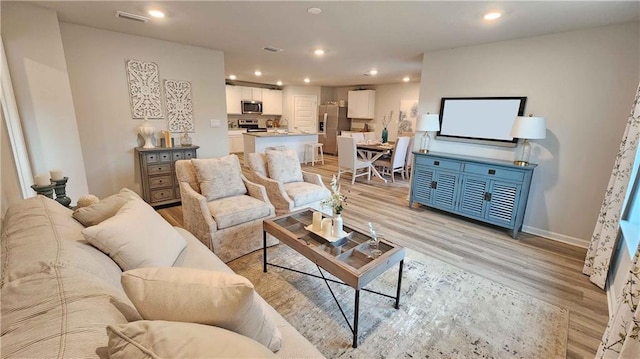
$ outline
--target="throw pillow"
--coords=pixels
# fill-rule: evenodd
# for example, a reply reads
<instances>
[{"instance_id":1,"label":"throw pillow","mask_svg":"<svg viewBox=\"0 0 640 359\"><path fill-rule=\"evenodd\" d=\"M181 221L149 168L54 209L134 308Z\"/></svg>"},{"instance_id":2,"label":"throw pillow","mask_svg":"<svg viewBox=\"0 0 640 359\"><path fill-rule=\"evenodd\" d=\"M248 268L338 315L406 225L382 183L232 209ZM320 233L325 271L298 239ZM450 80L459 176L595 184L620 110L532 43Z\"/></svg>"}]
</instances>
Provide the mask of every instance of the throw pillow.
<instances>
[{"instance_id":1,"label":"throw pillow","mask_svg":"<svg viewBox=\"0 0 640 359\"><path fill-rule=\"evenodd\" d=\"M124 271L142 267L151 267L172 266L175 261L186 245L184 238L150 206L142 200L130 199L114 216L97 225L85 228L82 232L88 242L112 258Z\"/></svg>"},{"instance_id":2,"label":"throw pillow","mask_svg":"<svg viewBox=\"0 0 640 359\"><path fill-rule=\"evenodd\" d=\"M125 324L107 326L107 333L109 338L108 347L109 358L114 359L145 358L275 358L275 355L262 345L251 339L225 329L212 326L191 323L160 321L148 321L144 320Z\"/></svg>"},{"instance_id":3,"label":"throw pillow","mask_svg":"<svg viewBox=\"0 0 640 359\"><path fill-rule=\"evenodd\" d=\"M116 214L117 211L131 198L135 198L140 199L140 197L133 191L127 188L122 188L119 193L109 196L94 204L84 207L76 209L73 213L73 217L86 227L96 225Z\"/></svg>"},{"instance_id":4,"label":"throw pillow","mask_svg":"<svg viewBox=\"0 0 640 359\"><path fill-rule=\"evenodd\" d=\"M173 267L174 268L142 268L123 273L121 280L124 290L143 318L147 320L161 320L198 323L221 327L251 338L266 346L273 351L279 350L281 345L281 335L274 321L270 316L259 296L255 293L253 285L245 278L235 274L194 269Z\"/></svg>"},{"instance_id":5,"label":"throw pillow","mask_svg":"<svg viewBox=\"0 0 640 359\"><path fill-rule=\"evenodd\" d=\"M191 159L201 190L201 194L209 201L232 196L245 194L247 191L244 183L242 179L242 173L238 157L235 155L230 155L219 158L203 159Z\"/></svg>"},{"instance_id":6,"label":"throw pillow","mask_svg":"<svg viewBox=\"0 0 640 359\"><path fill-rule=\"evenodd\" d=\"M303 181L303 177L301 167L297 153L295 150L287 150L285 151L267 151L266 154L270 177L275 180L284 183Z\"/></svg>"},{"instance_id":7,"label":"throw pillow","mask_svg":"<svg viewBox=\"0 0 640 359\"><path fill-rule=\"evenodd\" d=\"M268 177L267 160L265 153L249 153L246 160L248 163L250 168L257 173L258 173L265 177Z\"/></svg>"}]
</instances>

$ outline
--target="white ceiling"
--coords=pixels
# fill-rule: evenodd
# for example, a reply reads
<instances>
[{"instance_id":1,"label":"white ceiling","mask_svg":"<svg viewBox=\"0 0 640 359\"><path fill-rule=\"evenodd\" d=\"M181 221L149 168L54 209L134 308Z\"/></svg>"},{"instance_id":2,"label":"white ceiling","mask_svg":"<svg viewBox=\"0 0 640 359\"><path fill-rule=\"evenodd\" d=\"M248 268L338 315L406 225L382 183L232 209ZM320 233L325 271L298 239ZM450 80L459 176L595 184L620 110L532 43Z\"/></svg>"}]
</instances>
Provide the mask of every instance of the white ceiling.
<instances>
[{"instance_id":1,"label":"white ceiling","mask_svg":"<svg viewBox=\"0 0 640 359\"><path fill-rule=\"evenodd\" d=\"M405 75L419 82L423 52L444 49L547 34L638 20L640 13L640 1L515 1L509 2L487 1L428 1L212 1L35 1L39 5L57 10L61 21L210 48L224 52L226 75L236 74L237 80L272 84L281 79L285 85L302 85L304 77L310 77L311 85L334 86L399 83ZM163 19L153 19L145 24L116 18L114 13L118 10L144 15L151 9L160 9L168 15ZM503 11L503 17L489 24L481 16L490 9ZM323 11L318 16L307 13L308 7L319 7ZM324 57L314 56L313 51L317 46L326 50ZM283 52L273 53L262 50L266 46L282 48ZM363 76L372 68L378 69L378 76ZM258 78L252 74L257 68L264 74Z\"/></svg>"}]
</instances>

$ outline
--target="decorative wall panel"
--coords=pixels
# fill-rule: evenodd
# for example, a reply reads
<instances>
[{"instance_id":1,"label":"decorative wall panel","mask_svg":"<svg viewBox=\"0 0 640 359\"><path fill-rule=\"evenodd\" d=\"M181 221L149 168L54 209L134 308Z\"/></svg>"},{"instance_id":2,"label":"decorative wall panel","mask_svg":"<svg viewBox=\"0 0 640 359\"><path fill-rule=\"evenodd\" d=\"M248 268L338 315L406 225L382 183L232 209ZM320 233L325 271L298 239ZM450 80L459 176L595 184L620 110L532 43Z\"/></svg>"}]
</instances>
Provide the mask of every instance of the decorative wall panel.
<instances>
[{"instance_id":1,"label":"decorative wall panel","mask_svg":"<svg viewBox=\"0 0 640 359\"><path fill-rule=\"evenodd\" d=\"M127 60L126 65L132 116L135 120L143 118L156 119L164 117L160 92L159 72L158 65L152 62L145 62L137 60Z\"/></svg>"},{"instance_id":2,"label":"decorative wall panel","mask_svg":"<svg viewBox=\"0 0 640 359\"><path fill-rule=\"evenodd\" d=\"M175 80L164 80L164 85L166 100L168 127L171 132L191 132L194 130L193 115L193 106L191 96L191 85L189 81Z\"/></svg>"}]
</instances>

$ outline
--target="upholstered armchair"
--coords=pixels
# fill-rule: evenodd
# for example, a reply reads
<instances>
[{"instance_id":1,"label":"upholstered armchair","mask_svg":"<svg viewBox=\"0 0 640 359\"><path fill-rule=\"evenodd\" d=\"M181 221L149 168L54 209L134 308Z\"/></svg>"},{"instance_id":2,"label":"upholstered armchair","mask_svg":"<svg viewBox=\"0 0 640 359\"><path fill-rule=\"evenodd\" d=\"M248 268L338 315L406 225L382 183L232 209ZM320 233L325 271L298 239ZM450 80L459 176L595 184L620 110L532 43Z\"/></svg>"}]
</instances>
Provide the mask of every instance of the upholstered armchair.
<instances>
[{"instance_id":1,"label":"upholstered armchair","mask_svg":"<svg viewBox=\"0 0 640 359\"><path fill-rule=\"evenodd\" d=\"M266 153L251 153L245 158L251 170L247 176L253 181L264 186L271 202L275 207L277 215L285 214L298 209L309 207L321 211L328 211L330 208L322 208L320 201L330 196L329 191L322 182L320 175L302 171L296 151L289 150L287 151L266 151Z\"/></svg>"},{"instance_id":2,"label":"upholstered armchair","mask_svg":"<svg viewBox=\"0 0 640 359\"><path fill-rule=\"evenodd\" d=\"M243 176L238 158L235 154L219 158L183 160L175 161L176 173L179 183L182 202L183 220L186 229L198 238L224 262L228 262L241 256L261 248L263 244L263 220L274 217L276 212L268 198L265 188L258 184L251 182ZM268 236L268 245L278 244L275 238Z\"/></svg>"}]
</instances>

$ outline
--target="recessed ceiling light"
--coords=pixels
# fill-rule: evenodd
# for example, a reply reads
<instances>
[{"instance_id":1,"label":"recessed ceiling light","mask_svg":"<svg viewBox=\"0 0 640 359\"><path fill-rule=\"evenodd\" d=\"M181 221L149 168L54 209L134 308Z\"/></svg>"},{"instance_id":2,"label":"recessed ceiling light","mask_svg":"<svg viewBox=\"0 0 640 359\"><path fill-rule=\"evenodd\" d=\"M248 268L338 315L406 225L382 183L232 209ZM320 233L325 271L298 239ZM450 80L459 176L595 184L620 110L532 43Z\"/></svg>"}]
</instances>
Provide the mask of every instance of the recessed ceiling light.
<instances>
[{"instance_id":1,"label":"recessed ceiling light","mask_svg":"<svg viewBox=\"0 0 640 359\"><path fill-rule=\"evenodd\" d=\"M306 83L310 83L310 79L309 78L305 78L304 81Z\"/></svg>"},{"instance_id":2,"label":"recessed ceiling light","mask_svg":"<svg viewBox=\"0 0 640 359\"><path fill-rule=\"evenodd\" d=\"M314 54L319 56L324 55L325 51L324 53L324 50L320 49L316 49L314 52Z\"/></svg>"},{"instance_id":3,"label":"recessed ceiling light","mask_svg":"<svg viewBox=\"0 0 640 359\"><path fill-rule=\"evenodd\" d=\"M373 76L377 75L378 71L374 69L373 69L369 71L369 74Z\"/></svg>"},{"instance_id":4,"label":"recessed ceiling light","mask_svg":"<svg viewBox=\"0 0 640 359\"><path fill-rule=\"evenodd\" d=\"M165 15L162 11L156 10L151 10L147 12L147 13L153 17L158 18L164 18L165 16Z\"/></svg>"},{"instance_id":5,"label":"recessed ceiling light","mask_svg":"<svg viewBox=\"0 0 640 359\"><path fill-rule=\"evenodd\" d=\"M236 79L236 75L231 74L229 77L229 79L234 80Z\"/></svg>"},{"instance_id":6,"label":"recessed ceiling light","mask_svg":"<svg viewBox=\"0 0 640 359\"><path fill-rule=\"evenodd\" d=\"M255 76L261 76L262 74L262 72L258 70L257 69L254 73Z\"/></svg>"},{"instance_id":7,"label":"recessed ceiling light","mask_svg":"<svg viewBox=\"0 0 640 359\"><path fill-rule=\"evenodd\" d=\"M404 82L409 82L410 81L410 77L409 76L405 76L403 79Z\"/></svg>"},{"instance_id":8,"label":"recessed ceiling light","mask_svg":"<svg viewBox=\"0 0 640 359\"><path fill-rule=\"evenodd\" d=\"M279 86L282 86L283 82L282 84L282 81L277 81L277 83L275 83Z\"/></svg>"},{"instance_id":9,"label":"recessed ceiling light","mask_svg":"<svg viewBox=\"0 0 640 359\"><path fill-rule=\"evenodd\" d=\"M312 7L307 9L307 12L311 14L316 15L320 14L322 11L322 9L316 7Z\"/></svg>"},{"instance_id":10,"label":"recessed ceiling light","mask_svg":"<svg viewBox=\"0 0 640 359\"><path fill-rule=\"evenodd\" d=\"M487 20L492 21L490 20L495 20L501 17L502 14L499 12L489 12L484 15L484 19Z\"/></svg>"}]
</instances>

